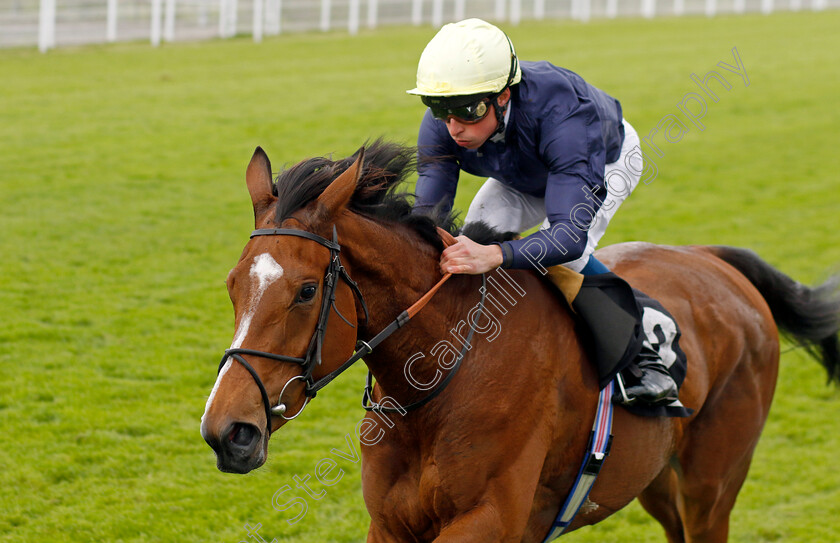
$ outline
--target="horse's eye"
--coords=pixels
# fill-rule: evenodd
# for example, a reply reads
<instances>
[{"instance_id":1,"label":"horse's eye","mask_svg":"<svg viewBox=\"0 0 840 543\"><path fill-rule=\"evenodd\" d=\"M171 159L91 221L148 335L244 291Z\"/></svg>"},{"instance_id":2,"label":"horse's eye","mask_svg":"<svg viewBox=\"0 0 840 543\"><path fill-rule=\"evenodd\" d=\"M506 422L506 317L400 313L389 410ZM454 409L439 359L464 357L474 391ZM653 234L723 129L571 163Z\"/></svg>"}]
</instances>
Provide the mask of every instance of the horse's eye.
<instances>
[{"instance_id":1,"label":"horse's eye","mask_svg":"<svg viewBox=\"0 0 840 543\"><path fill-rule=\"evenodd\" d=\"M317 284L306 284L300 290L296 301L300 303L309 301L313 299L317 291Z\"/></svg>"}]
</instances>

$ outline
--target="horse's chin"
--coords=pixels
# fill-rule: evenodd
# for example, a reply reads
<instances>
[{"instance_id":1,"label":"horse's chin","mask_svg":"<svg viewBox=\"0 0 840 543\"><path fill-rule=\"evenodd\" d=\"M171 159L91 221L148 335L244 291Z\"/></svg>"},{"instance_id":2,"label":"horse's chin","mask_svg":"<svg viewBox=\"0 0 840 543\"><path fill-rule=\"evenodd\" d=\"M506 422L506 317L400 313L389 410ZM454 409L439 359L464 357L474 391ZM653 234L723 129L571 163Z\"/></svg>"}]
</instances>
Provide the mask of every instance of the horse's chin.
<instances>
[{"instance_id":1,"label":"horse's chin","mask_svg":"<svg viewBox=\"0 0 840 543\"><path fill-rule=\"evenodd\" d=\"M246 474L264 465L267 457L267 442L262 446L258 447L253 455L246 457L242 457L237 455L221 454L217 454L217 467L220 471L225 473Z\"/></svg>"},{"instance_id":2,"label":"horse's chin","mask_svg":"<svg viewBox=\"0 0 840 543\"><path fill-rule=\"evenodd\" d=\"M247 461L243 462L239 461L224 461L221 459L217 459L217 468L223 473L246 474L255 469L261 467L264 463L264 459L258 459L251 461Z\"/></svg>"}]
</instances>

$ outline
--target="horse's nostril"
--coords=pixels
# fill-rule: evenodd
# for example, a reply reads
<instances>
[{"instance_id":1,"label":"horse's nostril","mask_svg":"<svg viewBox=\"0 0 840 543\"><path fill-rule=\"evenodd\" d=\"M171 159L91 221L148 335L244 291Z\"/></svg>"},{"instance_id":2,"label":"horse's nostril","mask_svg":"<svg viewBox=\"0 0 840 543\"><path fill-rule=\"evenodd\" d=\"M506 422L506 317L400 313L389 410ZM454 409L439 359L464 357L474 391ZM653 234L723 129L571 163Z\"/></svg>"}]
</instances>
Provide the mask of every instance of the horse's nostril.
<instances>
[{"instance_id":1,"label":"horse's nostril","mask_svg":"<svg viewBox=\"0 0 840 543\"><path fill-rule=\"evenodd\" d=\"M239 447L247 447L251 445L256 437L256 433L255 429L252 425L240 423L236 423L231 430L228 436L230 442Z\"/></svg>"}]
</instances>

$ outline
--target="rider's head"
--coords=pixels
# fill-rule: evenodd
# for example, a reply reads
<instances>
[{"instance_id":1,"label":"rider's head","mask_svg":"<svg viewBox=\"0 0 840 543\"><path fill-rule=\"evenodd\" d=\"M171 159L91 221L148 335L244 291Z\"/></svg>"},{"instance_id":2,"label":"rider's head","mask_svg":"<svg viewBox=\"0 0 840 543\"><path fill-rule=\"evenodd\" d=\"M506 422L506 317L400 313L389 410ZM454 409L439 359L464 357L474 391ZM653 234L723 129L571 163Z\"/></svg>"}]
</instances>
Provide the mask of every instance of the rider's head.
<instances>
[{"instance_id":1,"label":"rider's head","mask_svg":"<svg viewBox=\"0 0 840 543\"><path fill-rule=\"evenodd\" d=\"M446 121L448 125L456 123L461 126L486 125L491 128L487 136L504 131L504 113L509 97L508 87L521 81L521 69L512 43L503 31L481 19L468 19L460 22L445 25L428 44L421 55L417 70L416 87L407 93L418 95L436 118ZM494 119L488 115L491 110L495 112ZM450 134L458 140L450 125Z\"/></svg>"}]
</instances>

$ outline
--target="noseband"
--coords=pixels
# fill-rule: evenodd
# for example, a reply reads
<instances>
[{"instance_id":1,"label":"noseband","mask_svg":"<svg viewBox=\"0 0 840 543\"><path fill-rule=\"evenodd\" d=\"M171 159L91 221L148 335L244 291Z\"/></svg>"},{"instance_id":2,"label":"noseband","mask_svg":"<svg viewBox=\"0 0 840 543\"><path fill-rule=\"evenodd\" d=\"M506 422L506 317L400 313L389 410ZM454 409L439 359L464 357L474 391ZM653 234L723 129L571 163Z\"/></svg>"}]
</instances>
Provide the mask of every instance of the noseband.
<instances>
[{"instance_id":1,"label":"noseband","mask_svg":"<svg viewBox=\"0 0 840 543\"><path fill-rule=\"evenodd\" d=\"M330 261L324 276L324 289L318 321L304 357L294 357L250 349L234 348L226 350L219 365L218 374L230 358L239 362L250 374L259 388L265 410L268 437L272 432L272 416L279 416L286 420L292 420L301 414L311 398L320 390L360 359L369 354L382 341L404 325L424 306L451 275L447 274L427 293L369 341L357 341L354 354L335 370L316 381L313 377L314 368L321 364L322 346L331 308L350 326L354 327L338 310L335 304L335 293L339 277L346 282L360 303L365 315L365 322L369 321L369 312L361 291L341 263L336 229L334 226L332 241L311 232L293 229L258 229L253 231L250 237L283 235L300 237L314 241L329 249ZM303 373L288 380L281 391L277 405L272 406L266 389L256 370L246 361L243 355L249 355L298 364L302 367ZM410 411L426 404L442 392L455 375L470 345L476 326L470 321L470 330L456 362L445 379L426 397L399 410L401 412ZM285 417L286 405L281 402L286 389L294 380L303 380L306 400L297 413L290 417ZM368 410L391 412L398 410L375 404L372 399L372 377L369 371L363 399L363 406ZM486 293L486 277L482 274L481 298L475 320L479 319L483 311Z\"/></svg>"}]
</instances>

